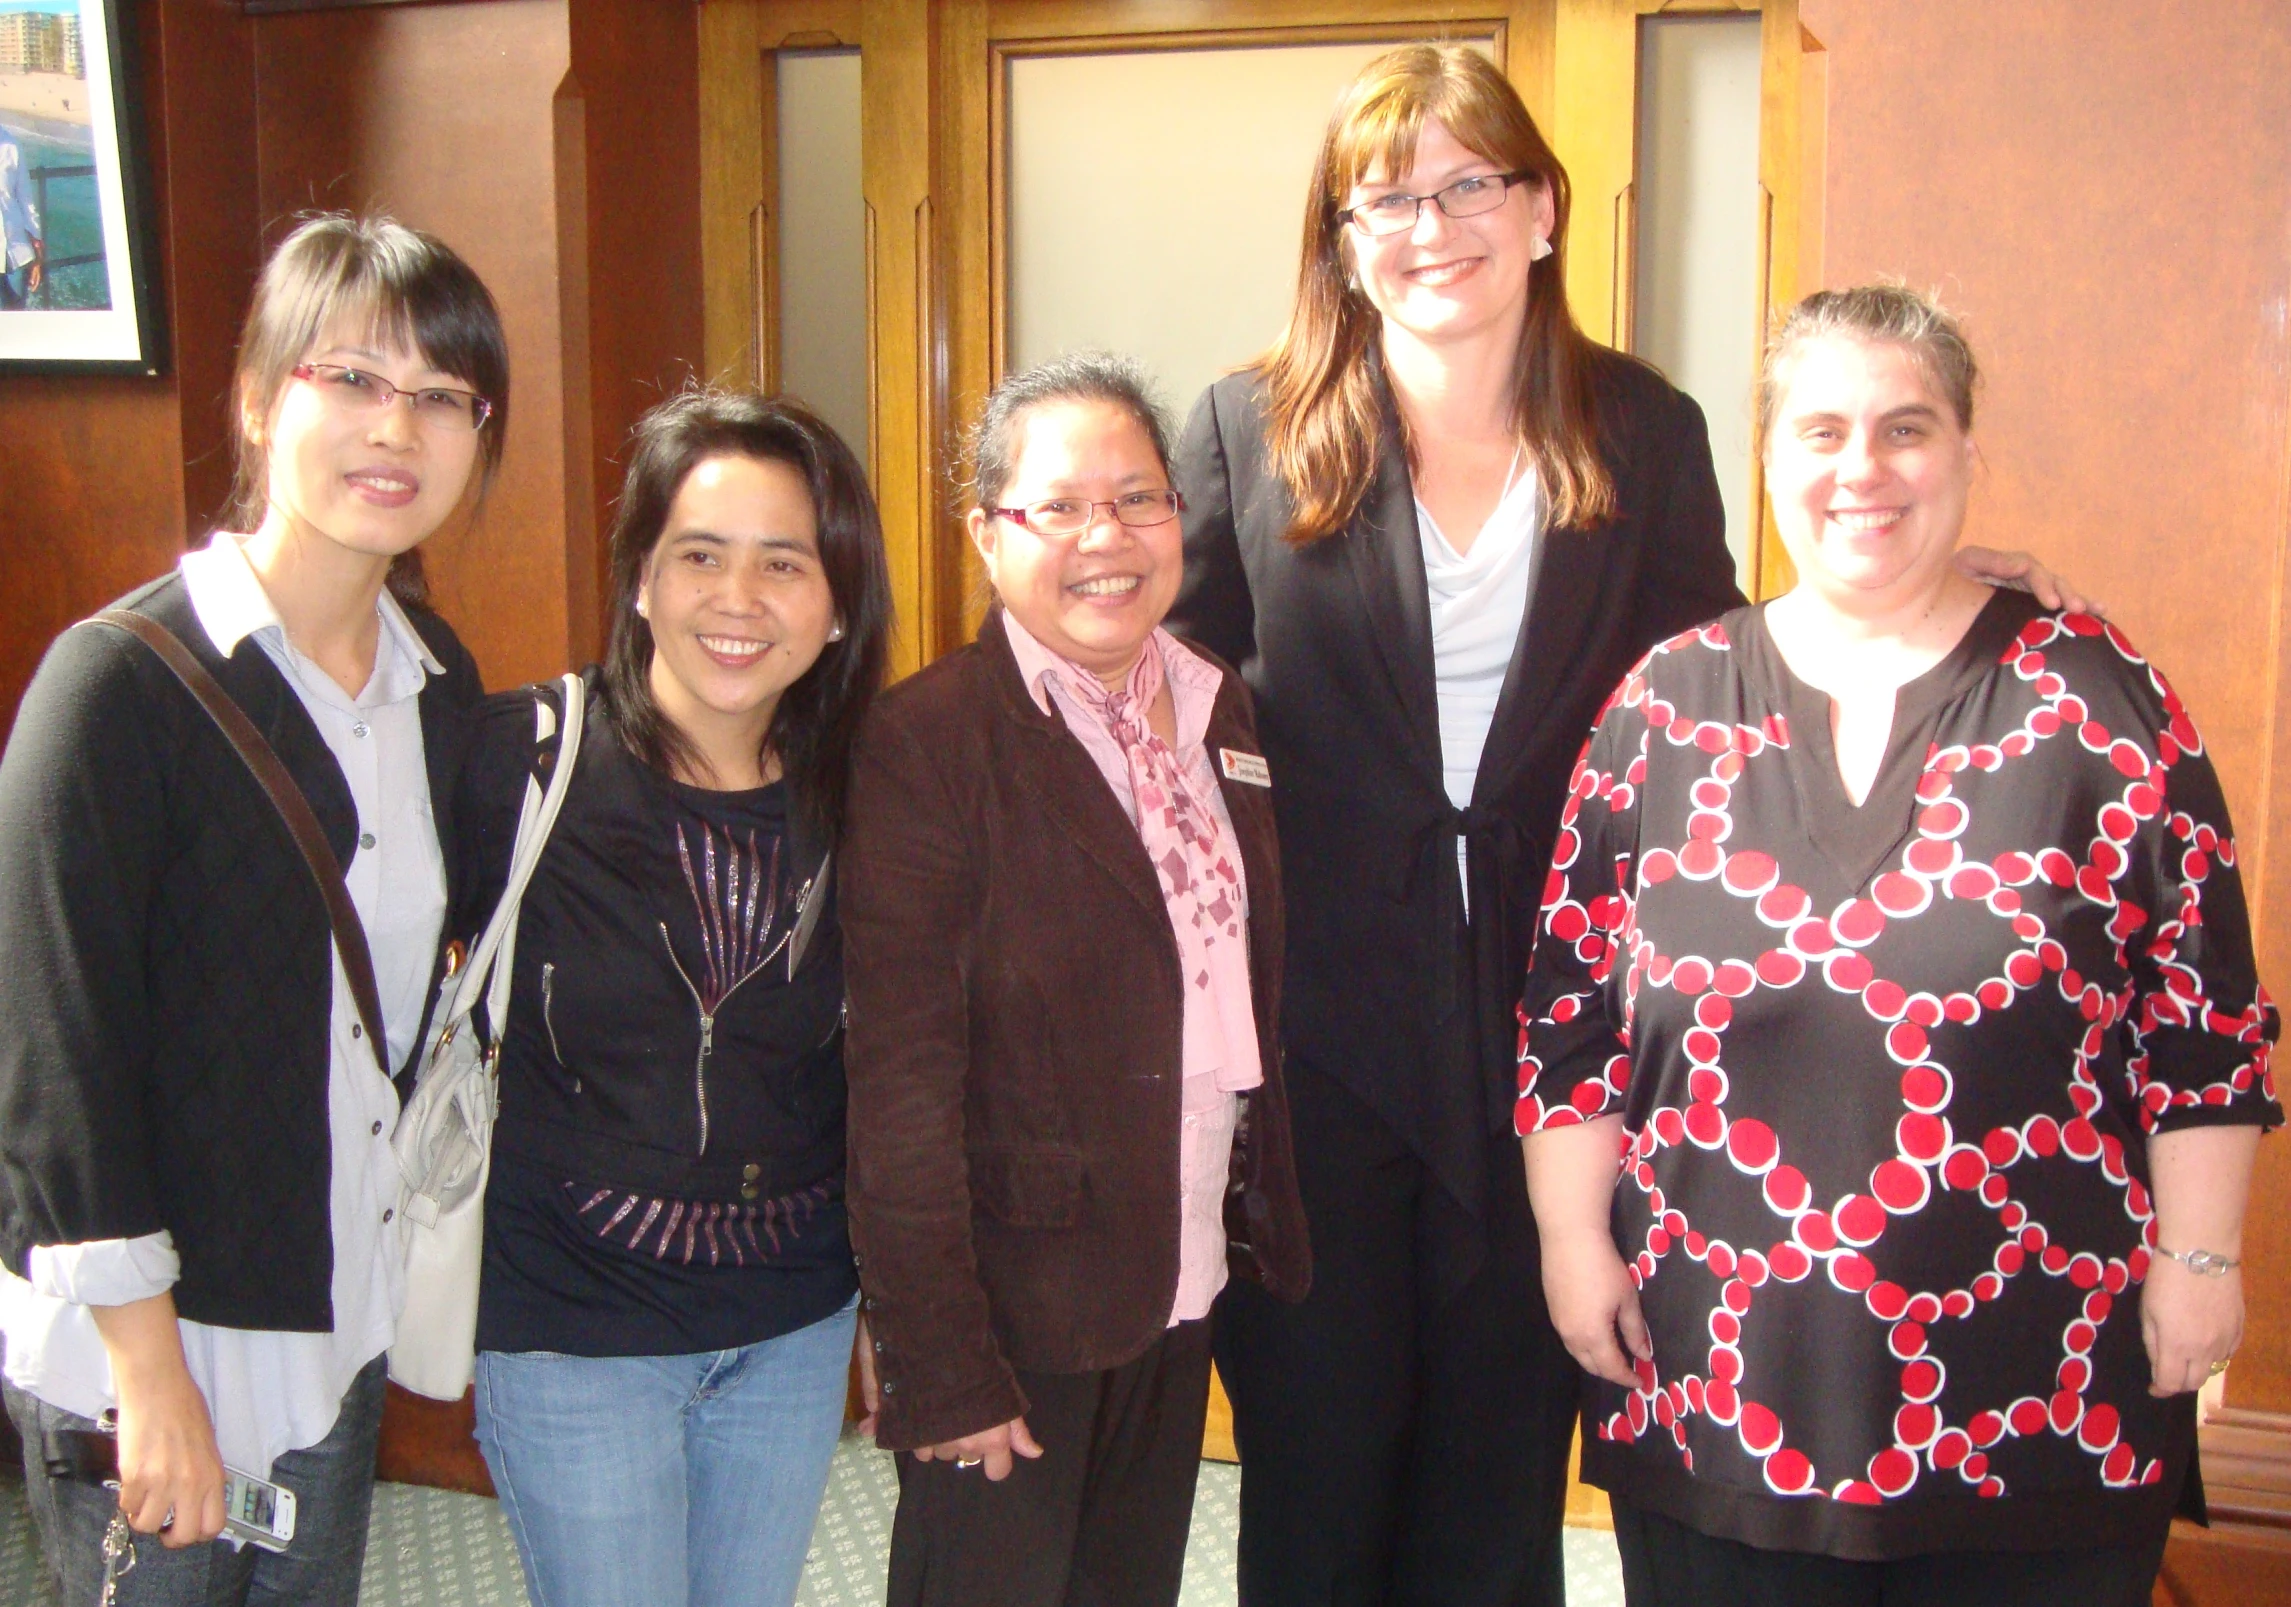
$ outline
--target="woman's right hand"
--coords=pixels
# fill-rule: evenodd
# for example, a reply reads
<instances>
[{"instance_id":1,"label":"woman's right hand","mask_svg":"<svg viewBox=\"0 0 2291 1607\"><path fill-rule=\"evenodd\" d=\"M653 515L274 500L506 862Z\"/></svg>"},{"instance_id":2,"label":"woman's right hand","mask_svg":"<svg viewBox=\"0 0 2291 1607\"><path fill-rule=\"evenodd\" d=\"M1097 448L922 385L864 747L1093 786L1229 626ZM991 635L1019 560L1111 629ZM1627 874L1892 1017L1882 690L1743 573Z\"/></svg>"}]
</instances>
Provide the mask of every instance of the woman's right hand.
<instances>
[{"instance_id":1,"label":"woman's right hand","mask_svg":"<svg viewBox=\"0 0 2291 1607\"><path fill-rule=\"evenodd\" d=\"M1044 1453L1021 1417L1001 1425L950 1441L917 1449L913 1454L921 1461L941 1460L954 1462L959 1465L982 1463L986 1480L999 1482L1009 1476L1013 1454L1031 1459L1038 1458Z\"/></svg>"},{"instance_id":2,"label":"woman's right hand","mask_svg":"<svg viewBox=\"0 0 2291 1607\"><path fill-rule=\"evenodd\" d=\"M1631 1358L1652 1359L1651 1339L1627 1268L1605 1227L1559 1235L1545 1234L1542 1240L1542 1271L1548 1309L1554 1326L1570 1354L1588 1372L1627 1388L1639 1387Z\"/></svg>"},{"instance_id":3,"label":"woman's right hand","mask_svg":"<svg viewBox=\"0 0 2291 1607\"><path fill-rule=\"evenodd\" d=\"M223 1467L207 1404L186 1366L172 1296L164 1294L125 1305L90 1307L111 1362L118 1414L119 1505L134 1531L158 1535L163 1545L174 1550L211 1541L222 1532L224 1518Z\"/></svg>"}]
</instances>

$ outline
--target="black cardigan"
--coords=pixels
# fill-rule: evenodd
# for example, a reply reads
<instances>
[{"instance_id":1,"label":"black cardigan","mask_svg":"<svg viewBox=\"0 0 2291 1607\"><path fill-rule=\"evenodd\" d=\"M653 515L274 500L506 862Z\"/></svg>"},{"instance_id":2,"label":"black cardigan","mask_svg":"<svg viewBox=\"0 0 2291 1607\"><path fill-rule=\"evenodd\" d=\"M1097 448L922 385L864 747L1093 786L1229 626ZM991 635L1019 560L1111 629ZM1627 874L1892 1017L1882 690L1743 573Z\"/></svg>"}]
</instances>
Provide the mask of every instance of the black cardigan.
<instances>
[{"instance_id":1,"label":"black cardigan","mask_svg":"<svg viewBox=\"0 0 2291 1607\"><path fill-rule=\"evenodd\" d=\"M328 1086L332 940L323 900L274 807L206 713L149 649L118 630L83 624L56 638L24 696L0 770L0 1256L22 1276L33 1248L170 1232L182 1263L174 1299L182 1317L215 1326L316 1333L332 1329ZM344 867L354 855L358 825L348 784L296 693L251 636L224 659L199 624L180 574L171 574L121 600L173 629L250 717L295 779ZM408 611L445 675L430 677L418 700L434 814L445 866L455 865L449 802L469 711L481 692L476 664L441 619Z\"/></svg>"},{"instance_id":2,"label":"black cardigan","mask_svg":"<svg viewBox=\"0 0 2291 1607\"><path fill-rule=\"evenodd\" d=\"M1528 613L1494 714L1470 809L1457 812L1445 792L1426 581L1408 467L1389 405L1376 479L1346 529L1304 549L1286 542L1292 503L1267 461L1261 383L1248 371L1220 379L1195 406L1176 456L1176 480L1186 498L1184 582L1168 627L1238 665L1255 694L1287 874L1288 942L1283 1036L1290 1054L1356 1091L1434 1170L1448 1192L1477 1216L1486 1202L1491 1137L1510 1135L1518 1003L1554 834L1570 771L1607 693L1651 644L1741 603L1699 407L1641 363L1600 350L1595 371L1600 447L1617 481L1619 516L1599 529L1548 528L1535 553ZM1459 833L1470 843L1470 923L1464 922L1454 868Z\"/></svg>"}]
</instances>

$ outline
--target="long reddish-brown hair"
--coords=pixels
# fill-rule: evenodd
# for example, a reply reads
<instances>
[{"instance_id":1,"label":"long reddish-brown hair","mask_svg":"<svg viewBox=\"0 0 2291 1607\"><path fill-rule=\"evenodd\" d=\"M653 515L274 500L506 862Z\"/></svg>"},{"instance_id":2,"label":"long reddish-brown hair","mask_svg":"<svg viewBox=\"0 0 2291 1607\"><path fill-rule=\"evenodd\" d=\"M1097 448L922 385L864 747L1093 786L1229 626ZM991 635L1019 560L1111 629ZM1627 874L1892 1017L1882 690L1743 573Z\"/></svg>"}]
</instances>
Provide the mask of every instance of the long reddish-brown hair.
<instances>
[{"instance_id":1,"label":"long reddish-brown hair","mask_svg":"<svg viewBox=\"0 0 2291 1607\"><path fill-rule=\"evenodd\" d=\"M1426 120L1439 121L1462 144L1503 170L1533 174L1551 193L1555 217L1549 256L1531 266L1516 374L1515 421L1522 447L1539 474L1553 523L1592 527L1614 516L1614 481L1596 447L1589 341L1577 327L1564 290L1565 243L1570 207L1568 175L1509 83L1483 53L1466 45L1415 44L1389 51L1365 66L1332 113L1316 162L1305 222L1299 280L1289 324L1254 366L1267 387L1270 463L1289 490L1294 513L1287 540L1304 546L1339 531L1356 510L1374 478L1382 416L1378 313L1350 278L1339 213L1350 190L1371 172L1406 173Z\"/></svg>"}]
</instances>

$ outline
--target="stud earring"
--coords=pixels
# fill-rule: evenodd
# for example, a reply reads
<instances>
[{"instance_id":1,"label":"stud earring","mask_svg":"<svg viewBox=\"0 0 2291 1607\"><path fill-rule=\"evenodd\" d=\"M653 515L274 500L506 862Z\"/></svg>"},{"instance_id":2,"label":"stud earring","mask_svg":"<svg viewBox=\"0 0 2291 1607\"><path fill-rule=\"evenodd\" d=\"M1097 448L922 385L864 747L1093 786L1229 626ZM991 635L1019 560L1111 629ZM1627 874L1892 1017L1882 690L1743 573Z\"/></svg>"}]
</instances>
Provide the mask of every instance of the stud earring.
<instances>
[{"instance_id":1,"label":"stud earring","mask_svg":"<svg viewBox=\"0 0 2291 1607\"><path fill-rule=\"evenodd\" d=\"M1553 248L1547 237L1536 237L1531 248L1530 255L1531 261L1541 261L1553 255Z\"/></svg>"},{"instance_id":2,"label":"stud earring","mask_svg":"<svg viewBox=\"0 0 2291 1607\"><path fill-rule=\"evenodd\" d=\"M845 629L842 621L835 621L827 635L827 641L839 641L844 637Z\"/></svg>"},{"instance_id":3,"label":"stud earring","mask_svg":"<svg viewBox=\"0 0 2291 1607\"><path fill-rule=\"evenodd\" d=\"M634 605L635 612L640 619L649 620L649 612L647 600L641 594Z\"/></svg>"}]
</instances>

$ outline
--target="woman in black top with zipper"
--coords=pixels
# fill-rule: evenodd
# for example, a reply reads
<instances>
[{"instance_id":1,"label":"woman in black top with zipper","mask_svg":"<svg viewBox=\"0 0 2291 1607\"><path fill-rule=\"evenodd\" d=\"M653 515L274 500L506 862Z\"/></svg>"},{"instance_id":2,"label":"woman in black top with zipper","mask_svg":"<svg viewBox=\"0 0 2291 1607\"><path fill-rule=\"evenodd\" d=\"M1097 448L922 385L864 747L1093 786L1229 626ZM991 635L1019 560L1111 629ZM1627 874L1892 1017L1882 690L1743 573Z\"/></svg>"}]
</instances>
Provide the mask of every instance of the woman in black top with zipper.
<instances>
[{"instance_id":1,"label":"woman in black top with zipper","mask_svg":"<svg viewBox=\"0 0 2291 1607\"><path fill-rule=\"evenodd\" d=\"M845 1224L841 948L833 908L833 860L849 741L882 675L891 610L879 525L858 464L835 434L800 406L750 395L692 390L639 422L613 539L614 611L606 662L587 674L591 714L577 756L537 741L536 698L557 713L555 687L502 695L487 703L462 785L472 886L461 926L480 927L504 885L528 778L575 762L567 798L521 906L488 1195L477 1343L477 1430L538 1605L785 1603L793 1599L842 1414L855 1322L856 1275Z\"/></svg>"}]
</instances>

